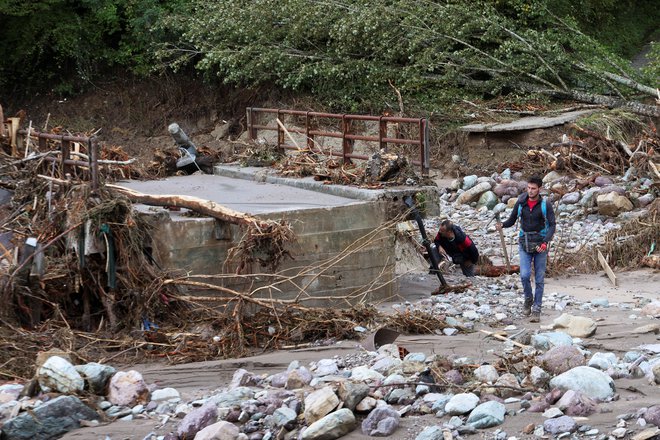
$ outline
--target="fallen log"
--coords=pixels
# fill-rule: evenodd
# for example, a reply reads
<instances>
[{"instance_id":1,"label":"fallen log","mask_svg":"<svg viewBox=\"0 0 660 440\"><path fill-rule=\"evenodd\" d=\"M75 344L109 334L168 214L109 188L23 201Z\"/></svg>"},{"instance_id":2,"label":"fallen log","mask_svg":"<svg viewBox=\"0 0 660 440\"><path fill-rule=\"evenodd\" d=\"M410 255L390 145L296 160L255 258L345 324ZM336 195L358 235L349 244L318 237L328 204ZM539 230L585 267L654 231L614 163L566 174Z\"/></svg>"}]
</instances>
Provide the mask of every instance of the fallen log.
<instances>
[{"instance_id":1,"label":"fallen log","mask_svg":"<svg viewBox=\"0 0 660 440\"><path fill-rule=\"evenodd\" d=\"M183 207L220 220L239 225L249 225L253 224L261 228L267 228L271 223L267 221L258 219L245 213L239 212L223 206L212 201L191 196L179 195L155 195L142 193L119 185L110 184L106 184L105 187L116 191L127 197L132 202L145 204L155 206L162 206Z\"/></svg>"}]
</instances>

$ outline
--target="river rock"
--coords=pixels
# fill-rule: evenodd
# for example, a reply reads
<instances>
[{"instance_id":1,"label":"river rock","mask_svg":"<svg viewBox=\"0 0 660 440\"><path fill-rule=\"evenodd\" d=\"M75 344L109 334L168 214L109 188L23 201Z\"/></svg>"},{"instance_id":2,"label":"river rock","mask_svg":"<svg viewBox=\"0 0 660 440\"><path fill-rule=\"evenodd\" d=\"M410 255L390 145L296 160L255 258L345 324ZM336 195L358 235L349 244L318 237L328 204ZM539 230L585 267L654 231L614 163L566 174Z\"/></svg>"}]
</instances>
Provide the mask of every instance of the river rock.
<instances>
[{"instance_id":1,"label":"river rock","mask_svg":"<svg viewBox=\"0 0 660 440\"><path fill-rule=\"evenodd\" d=\"M476 407L479 402L479 397L472 393L461 393L455 395L449 400L445 406L445 412L450 415L460 415L468 413Z\"/></svg>"},{"instance_id":2,"label":"river rock","mask_svg":"<svg viewBox=\"0 0 660 440\"><path fill-rule=\"evenodd\" d=\"M567 416L563 416L559 417L546 420L543 425L544 430L554 435L560 434L566 432L571 433L577 431L577 424L575 420L571 417Z\"/></svg>"},{"instance_id":3,"label":"river rock","mask_svg":"<svg viewBox=\"0 0 660 440\"><path fill-rule=\"evenodd\" d=\"M563 411L566 415L575 416L587 416L595 412L597 408L597 403L588 396L578 391L568 390L563 395L556 404L559 409Z\"/></svg>"},{"instance_id":4,"label":"river rock","mask_svg":"<svg viewBox=\"0 0 660 440\"><path fill-rule=\"evenodd\" d=\"M587 364L590 367L596 368L605 371L609 368L614 367L617 363L617 356L613 353L608 353L596 352L592 357Z\"/></svg>"},{"instance_id":5,"label":"river rock","mask_svg":"<svg viewBox=\"0 0 660 440\"><path fill-rule=\"evenodd\" d=\"M574 191L576 192L571 192L564 195L560 200L561 203L566 204L575 204L579 202L580 200L581 195L579 191Z\"/></svg>"},{"instance_id":6,"label":"river rock","mask_svg":"<svg viewBox=\"0 0 660 440\"><path fill-rule=\"evenodd\" d=\"M80 365L74 367L85 381L89 390L95 394L105 394L105 390L109 379L116 373L116 369L110 366L92 362L82 365Z\"/></svg>"},{"instance_id":7,"label":"river rock","mask_svg":"<svg viewBox=\"0 0 660 440\"><path fill-rule=\"evenodd\" d=\"M110 381L108 395L108 400L115 405L122 406L133 406L139 403L147 403L149 396L149 390L141 374L133 369L127 372L120 371L113 376Z\"/></svg>"},{"instance_id":8,"label":"river rock","mask_svg":"<svg viewBox=\"0 0 660 440\"><path fill-rule=\"evenodd\" d=\"M615 216L622 212L627 212L633 210L633 204L628 198L613 191L606 194L597 195L597 204L600 215Z\"/></svg>"},{"instance_id":9,"label":"river rock","mask_svg":"<svg viewBox=\"0 0 660 440\"><path fill-rule=\"evenodd\" d=\"M542 388L546 386L551 377L547 372L538 366L535 365L531 368L529 378L532 384L536 387L540 387Z\"/></svg>"},{"instance_id":10,"label":"river rock","mask_svg":"<svg viewBox=\"0 0 660 440\"><path fill-rule=\"evenodd\" d=\"M615 390L615 386L611 377L604 373L591 367L583 366L578 366L553 378L550 382L550 386L565 390L570 390L579 391L595 399L603 401L613 397Z\"/></svg>"},{"instance_id":11,"label":"river rock","mask_svg":"<svg viewBox=\"0 0 660 440\"><path fill-rule=\"evenodd\" d=\"M640 312L641 315L655 317L660 317L660 301L656 300L654 300L643 307Z\"/></svg>"},{"instance_id":12,"label":"river rock","mask_svg":"<svg viewBox=\"0 0 660 440\"><path fill-rule=\"evenodd\" d=\"M554 171L551 171L545 175L542 180L544 186L548 186L552 183L562 178L562 177L558 172Z\"/></svg>"},{"instance_id":13,"label":"river rock","mask_svg":"<svg viewBox=\"0 0 660 440\"><path fill-rule=\"evenodd\" d=\"M348 408L344 408L327 415L321 419L311 424L302 434L301 440L333 440L342 437L355 429L356 421L354 414Z\"/></svg>"},{"instance_id":14,"label":"river rock","mask_svg":"<svg viewBox=\"0 0 660 440\"><path fill-rule=\"evenodd\" d=\"M208 402L200 407L193 410L185 416L177 428L177 432L178 438L193 439L200 430L215 423L218 417L218 412L217 407L213 402Z\"/></svg>"},{"instance_id":15,"label":"river rock","mask_svg":"<svg viewBox=\"0 0 660 440\"><path fill-rule=\"evenodd\" d=\"M340 384L338 390L338 394L344 405L346 407L353 411L356 407L370 392L370 388L367 384L345 381Z\"/></svg>"},{"instance_id":16,"label":"river rock","mask_svg":"<svg viewBox=\"0 0 660 440\"><path fill-rule=\"evenodd\" d=\"M339 403L339 399L331 387L328 386L315 391L311 393L305 398L304 403L305 408L304 417L308 424L311 424L324 417L337 407Z\"/></svg>"},{"instance_id":17,"label":"river rock","mask_svg":"<svg viewBox=\"0 0 660 440\"><path fill-rule=\"evenodd\" d=\"M13 440L30 440L35 439L42 440L58 438L64 433L80 427L80 421L90 421L99 419L98 414L74 396L59 396L35 408L29 412L25 412L5 422L2 426L2 439Z\"/></svg>"},{"instance_id":18,"label":"river rock","mask_svg":"<svg viewBox=\"0 0 660 440\"><path fill-rule=\"evenodd\" d=\"M655 405L648 408L643 417L646 422L654 425L660 428L660 405Z\"/></svg>"},{"instance_id":19,"label":"river rock","mask_svg":"<svg viewBox=\"0 0 660 440\"><path fill-rule=\"evenodd\" d=\"M236 440L239 434L239 428L232 423L225 421L220 421L202 429L195 435L194 440Z\"/></svg>"},{"instance_id":20,"label":"river rock","mask_svg":"<svg viewBox=\"0 0 660 440\"><path fill-rule=\"evenodd\" d=\"M468 204L478 199L481 195L483 193L491 189L491 184L487 182L483 182L478 184L466 191L459 195L456 200L456 204Z\"/></svg>"},{"instance_id":21,"label":"river rock","mask_svg":"<svg viewBox=\"0 0 660 440\"><path fill-rule=\"evenodd\" d=\"M388 405L373 410L362 423L361 427L363 434L376 437L384 437L392 435L399 425L400 413Z\"/></svg>"},{"instance_id":22,"label":"river rock","mask_svg":"<svg viewBox=\"0 0 660 440\"><path fill-rule=\"evenodd\" d=\"M505 418L506 408L503 404L495 401L488 401L477 406L470 414L466 422L473 427L479 429L487 428L499 425L503 423Z\"/></svg>"},{"instance_id":23,"label":"river rock","mask_svg":"<svg viewBox=\"0 0 660 440\"><path fill-rule=\"evenodd\" d=\"M478 176L476 175L468 175L470 176L465 176L463 179L462 189L466 191L470 189L476 185L477 184Z\"/></svg>"},{"instance_id":24,"label":"river rock","mask_svg":"<svg viewBox=\"0 0 660 440\"><path fill-rule=\"evenodd\" d=\"M356 381L365 382L382 381L384 378L384 376L365 365L356 367L351 370L351 380Z\"/></svg>"},{"instance_id":25,"label":"river rock","mask_svg":"<svg viewBox=\"0 0 660 440\"><path fill-rule=\"evenodd\" d=\"M655 198L652 193L648 193L638 198L639 205L643 208L651 204Z\"/></svg>"},{"instance_id":26,"label":"river rock","mask_svg":"<svg viewBox=\"0 0 660 440\"><path fill-rule=\"evenodd\" d=\"M538 357L539 365L548 372L554 375L560 374L579 366L585 365L586 360L581 351L577 347L570 345L572 346L558 346L551 349L544 354Z\"/></svg>"},{"instance_id":27,"label":"river rock","mask_svg":"<svg viewBox=\"0 0 660 440\"><path fill-rule=\"evenodd\" d=\"M476 379L484 383L495 383L499 377L499 375L495 367L491 365L486 364L479 367L474 370L474 375Z\"/></svg>"},{"instance_id":28,"label":"river rock","mask_svg":"<svg viewBox=\"0 0 660 440\"><path fill-rule=\"evenodd\" d=\"M497 386L502 388L498 388L496 393L499 397L504 398L512 397L512 396L520 394L519 389L520 385L515 375L509 373L505 373L499 377L495 384Z\"/></svg>"},{"instance_id":29,"label":"river rock","mask_svg":"<svg viewBox=\"0 0 660 440\"><path fill-rule=\"evenodd\" d=\"M436 425L432 425L434 426L429 426L425 428L416 436L415 440L444 440L443 427Z\"/></svg>"},{"instance_id":30,"label":"river rock","mask_svg":"<svg viewBox=\"0 0 660 440\"><path fill-rule=\"evenodd\" d=\"M50 356L39 369L37 374L38 378L39 386L46 392L54 391L67 394L80 393L84 388L84 380L70 362L59 356Z\"/></svg>"},{"instance_id":31,"label":"river rock","mask_svg":"<svg viewBox=\"0 0 660 440\"><path fill-rule=\"evenodd\" d=\"M614 184L611 178L604 176L597 176L594 181L594 184L599 187L603 187Z\"/></svg>"},{"instance_id":32,"label":"river rock","mask_svg":"<svg viewBox=\"0 0 660 440\"><path fill-rule=\"evenodd\" d=\"M567 333L573 337L583 338L592 336L596 332L597 326L596 322L590 318L579 316L575 316L564 313L553 321L553 328L558 329Z\"/></svg>"},{"instance_id":33,"label":"river rock","mask_svg":"<svg viewBox=\"0 0 660 440\"><path fill-rule=\"evenodd\" d=\"M486 207L487 209L492 210L496 206L499 201L497 197L494 192L490 191L485 191L479 198L477 205L477 209L482 207Z\"/></svg>"},{"instance_id":34,"label":"river rock","mask_svg":"<svg viewBox=\"0 0 660 440\"><path fill-rule=\"evenodd\" d=\"M546 332L533 335L532 334L531 343L533 347L539 350L546 351L553 347L560 346L569 346L573 345L572 338L567 333L561 332Z\"/></svg>"},{"instance_id":35,"label":"river rock","mask_svg":"<svg viewBox=\"0 0 660 440\"><path fill-rule=\"evenodd\" d=\"M312 375L308 369L304 367L299 367L289 371L285 388L289 390L298 389L302 388L309 384L312 379Z\"/></svg>"}]
</instances>

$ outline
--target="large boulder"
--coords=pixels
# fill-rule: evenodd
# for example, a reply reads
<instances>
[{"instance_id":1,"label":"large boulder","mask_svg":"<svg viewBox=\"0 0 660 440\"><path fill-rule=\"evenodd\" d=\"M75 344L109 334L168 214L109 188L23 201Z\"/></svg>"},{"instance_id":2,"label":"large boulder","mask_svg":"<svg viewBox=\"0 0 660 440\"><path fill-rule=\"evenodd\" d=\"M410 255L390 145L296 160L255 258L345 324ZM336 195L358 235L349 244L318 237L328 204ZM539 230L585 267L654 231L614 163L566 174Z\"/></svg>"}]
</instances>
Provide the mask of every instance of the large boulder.
<instances>
[{"instance_id":1,"label":"large boulder","mask_svg":"<svg viewBox=\"0 0 660 440\"><path fill-rule=\"evenodd\" d=\"M456 200L456 204L468 204L472 202L477 200L483 193L491 189L491 184L488 182L481 182L474 186L468 190L460 194Z\"/></svg>"},{"instance_id":2,"label":"large boulder","mask_svg":"<svg viewBox=\"0 0 660 440\"><path fill-rule=\"evenodd\" d=\"M600 215L615 216L622 212L627 212L633 210L633 204L629 199L613 191L606 194L597 195L597 204Z\"/></svg>"},{"instance_id":3,"label":"large boulder","mask_svg":"<svg viewBox=\"0 0 660 440\"><path fill-rule=\"evenodd\" d=\"M580 350L574 346L556 346L537 358L541 367L547 371L555 375L563 373L576 367L585 365L586 359Z\"/></svg>"},{"instance_id":4,"label":"large boulder","mask_svg":"<svg viewBox=\"0 0 660 440\"><path fill-rule=\"evenodd\" d=\"M592 319L587 317L575 316L564 313L553 321L553 328L563 331L569 334L570 336L583 338L592 336L596 332L597 326L596 322Z\"/></svg>"},{"instance_id":5,"label":"large boulder","mask_svg":"<svg viewBox=\"0 0 660 440\"><path fill-rule=\"evenodd\" d=\"M32 411L23 413L7 421L2 425L1 438L9 440L42 440L58 438L64 433L80 427L80 422L84 420L88 421L100 419L98 414L74 396L59 396L37 407Z\"/></svg>"},{"instance_id":6,"label":"large boulder","mask_svg":"<svg viewBox=\"0 0 660 440\"><path fill-rule=\"evenodd\" d=\"M613 397L615 390L615 386L611 377L597 369L585 366L580 366L572 369L553 378L550 382L550 386L566 391L568 390L579 391L594 399L603 401Z\"/></svg>"},{"instance_id":7,"label":"large boulder","mask_svg":"<svg viewBox=\"0 0 660 440\"><path fill-rule=\"evenodd\" d=\"M329 414L312 424L302 433L301 440L333 440L342 437L355 429L356 423L356 419L353 413L348 408L344 408Z\"/></svg>"}]
</instances>

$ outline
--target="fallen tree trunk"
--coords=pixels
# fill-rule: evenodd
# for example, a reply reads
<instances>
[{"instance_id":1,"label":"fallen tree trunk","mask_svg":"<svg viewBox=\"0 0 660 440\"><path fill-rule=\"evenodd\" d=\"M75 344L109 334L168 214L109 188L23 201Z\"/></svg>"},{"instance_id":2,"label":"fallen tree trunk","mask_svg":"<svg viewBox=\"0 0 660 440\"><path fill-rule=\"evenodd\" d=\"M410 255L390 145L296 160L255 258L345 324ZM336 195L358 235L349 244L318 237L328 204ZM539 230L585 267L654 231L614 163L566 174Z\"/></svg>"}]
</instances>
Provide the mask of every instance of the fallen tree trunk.
<instances>
[{"instance_id":1,"label":"fallen tree trunk","mask_svg":"<svg viewBox=\"0 0 660 440\"><path fill-rule=\"evenodd\" d=\"M267 228L270 222L258 219L248 214L232 210L209 200L198 198L193 196L177 195L156 195L146 194L117 185L111 184L106 184L105 187L119 192L133 202L156 206L165 206L182 207L188 209L231 223L241 225L249 225L253 224L261 228Z\"/></svg>"},{"instance_id":2,"label":"fallen tree trunk","mask_svg":"<svg viewBox=\"0 0 660 440\"><path fill-rule=\"evenodd\" d=\"M541 93L555 97L562 98L567 98L587 103L602 105L612 108L620 108L628 110L638 114L654 117L660 117L660 106L643 104L635 101L628 101L601 95L596 95L574 90L565 91L551 90L540 90Z\"/></svg>"}]
</instances>

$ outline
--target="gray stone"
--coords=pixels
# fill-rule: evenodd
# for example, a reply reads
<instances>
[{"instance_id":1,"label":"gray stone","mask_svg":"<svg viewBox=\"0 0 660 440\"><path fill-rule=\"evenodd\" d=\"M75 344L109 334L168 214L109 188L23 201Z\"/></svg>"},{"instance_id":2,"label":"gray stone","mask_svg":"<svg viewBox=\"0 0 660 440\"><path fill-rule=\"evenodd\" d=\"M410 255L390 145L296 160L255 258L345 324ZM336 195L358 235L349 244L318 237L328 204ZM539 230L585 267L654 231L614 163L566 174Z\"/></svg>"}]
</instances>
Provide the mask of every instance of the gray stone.
<instances>
[{"instance_id":1,"label":"gray stone","mask_svg":"<svg viewBox=\"0 0 660 440\"><path fill-rule=\"evenodd\" d=\"M613 353L608 353L596 352L592 357L587 364L590 367L596 368L605 371L609 368L614 366L617 362L617 356Z\"/></svg>"},{"instance_id":2,"label":"gray stone","mask_svg":"<svg viewBox=\"0 0 660 440\"><path fill-rule=\"evenodd\" d=\"M532 336L531 341L532 346L537 349L544 351L548 350L553 347L560 346L568 346L573 345L572 338L567 334L563 332L547 332L545 333L540 333Z\"/></svg>"},{"instance_id":3,"label":"gray stone","mask_svg":"<svg viewBox=\"0 0 660 440\"><path fill-rule=\"evenodd\" d=\"M565 390L570 390L579 391L597 400L606 400L612 397L615 391L615 386L613 380L606 374L596 369L585 366L580 366L572 369L553 378L550 382L550 386Z\"/></svg>"},{"instance_id":4,"label":"gray stone","mask_svg":"<svg viewBox=\"0 0 660 440\"><path fill-rule=\"evenodd\" d=\"M322 359L317 362L316 367L315 374L318 376L323 377L321 376L335 375L339 373L339 369L335 360L331 359Z\"/></svg>"},{"instance_id":5,"label":"gray stone","mask_svg":"<svg viewBox=\"0 0 660 440\"><path fill-rule=\"evenodd\" d=\"M614 184L611 178L604 176L597 176L595 180L594 179L594 184L599 187L603 187Z\"/></svg>"},{"instance_id":6,"label":"gray stone","mask_svg":"<svg viewBox=\"0 0 660 440\"><path fill-rule=\"evenodd\" d=\"M398 428L400 416L399 412L389 406L382 406L374 409L362 423L361 427L363 434L378 437L383 437L391 435Z\"/></svg>"},{"instance_id":7,"label":"gray stone","mask_svg":"<svg viewBox=\"0 0 660 440\"><path fill-rule=\"evenodd\" d=\"M520 394L519 389L520 385L515 375L509 373L505 373L496 381L495 385L499 387L497 390L496 394L503 398L513 397L512 396Z\"/></svg>"},{"instance_id":8,"label":"gray stone","mask_svg":"<svg viewBox=\"0 0 660 440\"><path fill-rule=\"evenodd\" d=\"M561 199L561 203L566 204L575 204L579 202L581 196L579 191L574 191L576 192L571 192L564 195Z\"/></svg>"},{"instance_id":9,"label":"gray stone","mask_svg":"<svg viewBox=\"0 0 660 440\"><path fill-rule=\"evenodd\" d=\"M505 418L506 408L503 404L493 401L488 401L477 406L470 414L466 422L473 427L479 429L487 428L499 425L503 423Z\"/></svg>"},{"instance_id":10,"label":"gray stone","mask_svg":"<svg viewBox=\"0 0 660 440\"><path fill-rule=\"evenodd\" d=\"M248 400L254 398L255 392L251 388L245 387L239 387L234 389L214 395L209 398L209 402L213 403L218 407L235 407L239 406L243 401Z\"/></svg>"},{"instance_id":11,"label":"gray stone","mask_svg":"<svg viewBox=\"0 0 660 440\"><path fill-rule=\"evenodd\" d=\"M549 419L544 422L543 426L544 430L554 435L560 434L566 432L571 433L577 431L577 424L573 418L568 416L561 416L561 417Z\"/></svg>"},{"instance_id":12,"label":"gray stone","mask_svg":"<svg viewBox=\"0 0 660 440\"><path fill-rule=\"evenodd\" d=\"M590 302L593 306L602 307L606 308L609 307L609 300L606 298L595 298L590 301Z\"/></svg>"},{"instance_id":13,"label":"gray stone","mask_svg":"<svg viewBox=\"0 0 660 440\"><path fill-rule=\"evenodd\" d=\"M368 396L370 389L368 385L361 383L357 383L345 381L339 385L338 392L339 397L347 408L353 411L356 407L364 398Z\"/></svg>"},{"instance_id":14,"label":"gray stone","mask_svg":"<svg viewBox=\"0 0 660 440\"><path fill-rule=\"evenodd\" d=\"M436 425L432 426L425 427L423 431L418 434L415 440L444 440L443 430L440 426Z\"/></svg>"},{"instance_id":15,"label":"gray stone","mask_svg":"<svg viewBox=\"0 0 660 440\"><path fill-rule=\"evenodd\" d=\"M384 376L380 373L366 366L359 366L351 369L351 380L356 381L361 381L370 382L382 380L384 379Z\"/></svg>"},{"instance_id":16,"label":"gray stone","mask_svg":"<svg viewBox=\"0 0 660 440\"><path fill-rule=\"evenodd\" d=\"M551 349L544 354L538 357L539 365L551 374L555 375L563 373L575 367L584 365L586 361L581 351L576 346L558 346Z\"/></svg>"},{"instance_id":17,"label":"gray stone","mask_svg":"<svg viewBox=\"0 0 660 440\"><path fill-rule=\"evenodd\" d=\"M550 419L551 418L556 418L564 415L563 411L560 408L552 407L550 408L549 408L543 413L543 417Z\"/></svg>"},{"instance_id":18,"label":"gray stone","mask_svg":"<svg viewBox=\"0 0 660 440\"><path fill-rule=\"evenodd\" d=\"M156 402L167 401L180 401L180 394L176 389L172 388L164 388L162 389L158 389L153 391L151 395L151 400Z\"/></svg>"},{"instance_id":19,"label":"gray stone","mask_svg":"<svg viewBox=\"0 0 660 440\"><path fill-rule=\"evenodd\" d=\"M356 421L354 414L348 408L343 408L326 416L310 425L302 434L301 440L333 440L342 437L355 429Z\"/></svg>"},{"instance_id":20,"label":"gray stone","mask_svg":"<svg viewBox=\"0 0 660 440\"><path fill-rule=\"evenodd\" d=\"M178 438L194 439L196 434L202 429L215 423L218 417L218 411L216 406L213 402L208 402L200 407L193 410L183 418L176 431Z\"/></svg>"},{"instance_id":21,"label":"gray stone","mask_svg":"<svg viewBox=\"0 0 660 440\"><path fill-rule=\"evenodd\" d=\"M275 426L280 427L285 426L290 423L296 420L298 414L294 410L287 407L281 407L274 411L272 419Z\"/></svg>"},{"instance_id":22,"label":"gray stone","mask_svg":"<svg viewBox=\"0 0 660 440\"><path fill-rule=\"evenodd\" d=\"M499 377L497 371L494 366L486 364L479 367L474 370L474 374L475 378L481 382L486 383L492 383L496 382Z\"/></svg>"},{"instance_id":23,"label":"gray stone","mask_svg":"<svg viewBox=\"0 0 660 440\"><path fill-rule=\"evenodd\" d=\"M255 386L261 381L251 373L246 370L241 368L236 370L233 375L232 379L229 386L230 389L239 387L244 386Z\"/></svg>"},{"instance_id":24,"label":"gray stone","mask_svg":"<svg viewBox=\"0 0 660 440\"><path fill-rule=\"evenodd\" d=\"M640 205L640 207L644 208L645 207L652 203L655 199L655 198L652 193L648 193L638 198L638 201Z\"/></svg>"},{"instance_id":25,"label":"gray stone","mask_svg":"<svg viewBox=\"0 0 660 440\"><path fill-rule=\"evenodd\" d=\"M476 175L468 175L470 176L466 176L463 178L463 182L462 189L467 191L468 190L473 187L477 184L478 176Z\"/></svg>"},{"instance_id":26,"label":"gray stone","mask_svg":"<svg viewBox=\"0 0 660 440\"><path fill-rule=\"evenodd\" d=\"M550 379L551 377L547 372L538 366L534 365L531 370L529 377L532 384L537 387L545 387Z\"/></svg>"},{"instance_id":27,"label":"gray stone","mask_svg":"<svg viewBox=\"0 0 660 440\"><path fill-rule=\"evenodd\" d=\"M84 404L76 396L59 396L41 405L29 412L25 412L5 422L2 426L2 439L13 440L44 440L56 438L67 432L80 427L80 421L98 420L99 416L96 412Z\"/></svg>"},{"instance_id":28,"label":"gray stone","mask_svg":"<svg viewBox=\"0 0 660 440\"><path fill-rule=\"evenodd\" d=\"M445 406L445 412L450 415L460 415L468 413L474 409L479 402L479 397L472 393L462 393L455 395L449 400Z\"/></svg>"},{"instance_id":29,"label":"gray stone","mask_svg":"<svg viewBox=\"0 0 660 440\"><path fill-rule=\"evenodd\" d=\"M89 391L95 394L105 394L105 389L110 378L116 373L116 369L110 366L92 362L82 365L80 365L74 367L85 381Z\"/></svg>"},{"instance_id":30,"label":"gray stone","mask_svg":"<svg viewBox=\"0 0 660 440\"><path fill-rule=\"evenodd\" d=\"M477 205L477 209L482 208L480 207L485 207L490 210L496 206L499 201L496 195L491 191L485 191L479 198Z\"/></svg>"}]
</instances>

